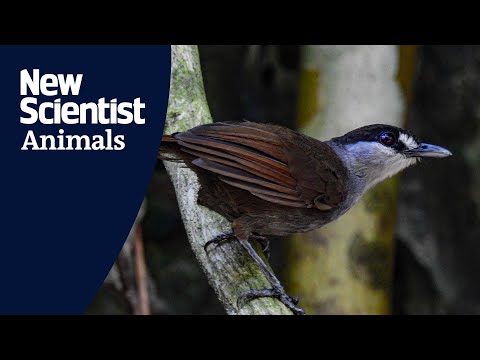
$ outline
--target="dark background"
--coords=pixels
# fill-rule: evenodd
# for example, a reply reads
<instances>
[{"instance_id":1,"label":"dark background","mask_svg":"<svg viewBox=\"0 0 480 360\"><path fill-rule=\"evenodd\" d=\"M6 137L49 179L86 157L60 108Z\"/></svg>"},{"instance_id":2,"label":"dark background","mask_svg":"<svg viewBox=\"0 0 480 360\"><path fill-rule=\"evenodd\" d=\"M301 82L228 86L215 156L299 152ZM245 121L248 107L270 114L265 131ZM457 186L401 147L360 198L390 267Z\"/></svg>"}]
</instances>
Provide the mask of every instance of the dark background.
<instances>
[{"instance_id":1,"label":"dark background","mask_svg":"<svg viewBox=\"0 0 480 360\"><path fill-rule=\"evenodd\" d=\"M406 126L420 137L449 148L455 154L453 162L429 162L409 169L402 174L396 237L394 291L393 289L394 314L480 314L480 224L478 211L480 207L480 52L480 46L444 45L418 46L416 76L414 81L413 100ZM217 121L248 119L253 121L278 123L294 128L297 111L297 99L300 52L300 46L199 45L205 87L212 116ZM190 248L179 213L173 188L160 161L149 186L147 211L142 224L147 266L150 278L149 285L152 314L225 314L223 309L210 287ZM133 312L123 293L111 284L104 283L87 313L125 314ZM271 264L281 279L286 239L275 239L272 243Z\"/></svg>"},{"instance_id":2,"label":"dark background","mask_svg":"<svg viewBox=\"0 0 480 360\"><path fill-rule=\"evenodd\" d=\"M85 45L0 45L0 101L2 133L3 137L0 146L2 161L0 196L2 204L2 247L0 253L0 314L82 314L101 285L122 247L151 178L155 161L155 151L160 143L158 135L163 130L169 91L170 67L170 46L118 45L103 46ZM62 102L96 102L103 97L108 101L116 97L121 103L140 97L145 104L142 115L152 120L142 125L92 124L89 118L86 124L43 124L39 121L30 125L20 123L22 99L32 95L29 89L26 97L20 94L20 72L25 69L32 75L34 69L40 69L40 77L45 74L84 74L79 95L35 96L39 104L60 98ZM76 151L56 151L48 144L49 150L20 150L29 130L33 131L37 142L41 142L41 135L53 135L58 147L59 128L64 130L64 135L88 135L91 141L94 135L106 136L105 129L111 129L114 135L124 134L126 146L123 151Z\"/></svg>"}]
</instances>

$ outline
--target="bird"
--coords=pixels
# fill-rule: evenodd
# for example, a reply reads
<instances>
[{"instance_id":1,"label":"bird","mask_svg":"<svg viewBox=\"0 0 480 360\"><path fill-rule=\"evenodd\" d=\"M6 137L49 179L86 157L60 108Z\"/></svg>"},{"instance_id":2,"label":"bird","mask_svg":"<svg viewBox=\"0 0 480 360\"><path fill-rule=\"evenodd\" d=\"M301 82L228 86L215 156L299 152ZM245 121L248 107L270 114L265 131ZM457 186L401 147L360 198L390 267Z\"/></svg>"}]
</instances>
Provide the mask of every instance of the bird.
<instances>
[{"instance_id":1,"label":"bird","mask_svg":"<svg viewBox=\"0 0 480 360\"><path fill-rule=\"evenodd\" d=\"M240 294L237 299L237 306L241 307L247 302L260 297L273 297L279 300L295 314L304 314L304 310L298 307L298 299L289 296L273 272L256 252L248 240L256 240L267 250L269 236L283 236L317 229L337 219L350 209L366 191L424 158L443 158L453 154L443 147L422 142L410 131L390 125L374 124L361 127L327 141L321 141L279 125L244 121L235 122L218 122L200 125L186 131L163 136L158 157L163 160L183 162L196 174L200 185L197 202L223 216L231 222L232 231L215 237L205 243L205 251L211 245L235 239L239 241L259 267L271 284L270 289L253 289Z\"/></svg>"}]
</instances>

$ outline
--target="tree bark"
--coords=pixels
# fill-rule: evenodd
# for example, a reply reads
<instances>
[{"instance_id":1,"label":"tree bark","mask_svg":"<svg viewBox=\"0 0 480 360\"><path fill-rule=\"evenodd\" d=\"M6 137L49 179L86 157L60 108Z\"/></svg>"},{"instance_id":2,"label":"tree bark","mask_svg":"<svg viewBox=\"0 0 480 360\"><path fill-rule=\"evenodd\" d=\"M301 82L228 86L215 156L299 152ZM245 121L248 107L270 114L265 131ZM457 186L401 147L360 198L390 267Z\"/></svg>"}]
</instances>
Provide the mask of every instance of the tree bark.
<instances>
[{"instance_id":1,"label":"tree bark","mask_svg":"<svg viewBox=\"0 0 480 360\"><path fill-rule=\"evenodd\" d=\"M290 292L299 296L306 311L317 314L385 314L391 312L391 293L393 258L393 239L396 217L398 176L371 189L354 207L338 220L316 231L295 236L289 250L287 276ZM400 85L411 83L413 72L413 61L404 61L410 68L399 68L399 48L395 46L308 46L304 49L299 100L299 130L321 140L326 140L367 124L381 123L402 126L404 121L404 104L400 86L396 78L398 73L402 78ZM413 52L405 53L402 49L402 58L411 59Z\"/></svg>"},{"instance_id":2,"label":"tree bark","mask_svg":"<svg viewBox=\"0 0 480 360\"><path fill-rule=\"evenodd\" d=\"M238 310L236 301L239 294L247 290L268 288L271 286L258 267L250 258L248 254L238 242L232 241L217 247L211 247L207 253L203 248L204 244L219 234L231 230L230 224L226 219L204 207L197 204L197 196L199 185L195 174L184 165L166 161L165 166L175 188L181 214L191 246L210 283L224 306L227 314L292 314L280 301L269 298L255 299ZM165 128L165 134L183 131L202 124L212 122L204 90L197 45L172 45L172 67L170 91L170 95Z\"/></svg>"}]
</instances>

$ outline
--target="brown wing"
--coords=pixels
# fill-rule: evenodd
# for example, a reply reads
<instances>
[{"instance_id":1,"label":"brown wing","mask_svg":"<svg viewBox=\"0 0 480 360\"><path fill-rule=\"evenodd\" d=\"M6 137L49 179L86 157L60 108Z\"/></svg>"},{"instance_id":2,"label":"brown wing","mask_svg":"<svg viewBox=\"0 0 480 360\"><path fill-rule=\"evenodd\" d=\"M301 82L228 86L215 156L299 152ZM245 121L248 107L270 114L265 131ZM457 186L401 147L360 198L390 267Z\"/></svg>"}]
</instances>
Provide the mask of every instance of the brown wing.
<instances>
[{"instance_id":1,"label":"brown wing","mask_svg":"<svg viewBox=\"0 0 480 360\"><path fill-rule=\"evenodd\" d=\"M340 161L328 145L279 126L245 122L236 124L217 123L200 126L183 133L176 134L175 139L183 151L197 157L192 163L199 167L217 174L220 180L232 186L243 189L264 200L287 206L308 208L315 207L321 210L329 210L338 205L344 198L344 188L342 168Z\"/></svg>"}]
</instances>

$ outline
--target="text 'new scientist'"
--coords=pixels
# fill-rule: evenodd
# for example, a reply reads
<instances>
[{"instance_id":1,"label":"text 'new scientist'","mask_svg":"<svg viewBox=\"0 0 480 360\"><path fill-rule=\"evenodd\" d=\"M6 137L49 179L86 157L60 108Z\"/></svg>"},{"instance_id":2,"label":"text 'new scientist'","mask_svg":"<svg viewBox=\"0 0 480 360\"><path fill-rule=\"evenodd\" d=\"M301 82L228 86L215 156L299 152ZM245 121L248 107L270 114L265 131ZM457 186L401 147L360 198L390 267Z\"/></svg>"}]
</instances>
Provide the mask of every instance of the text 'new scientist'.
<instances>
[{"instance_id":1,"label":"text 'new scientist'","mask_svg":"<svg viewBox=\"0 0 480 360\"><path fill-rule=\"evenodd\" d=\"M105 125L145 125L145 119L142 115L142 111L146 106L138 96L132 102L124 101L119 102L115 97L108 102L103 97L94 102L79 103L70 101L62 102L61 96L79 96L83 78L83 74L46 74L40 75L40 69L34 69L31 74L25 69L20 72L20 95L25 96L20 103L21 114L20 123L27 125L38 123L45 125L76 125L80 124ZM124 135L114 135L111 128L104 129L105 135L91 135L65 134L64 129L59 128L58 135L42 135L36 136L33 130L29 130L23 143L22 150L122 150L126 147ZM41 102L34 96L41 96L54 97L53 101L45 101Z\"/></svg>"}]
</instances>

